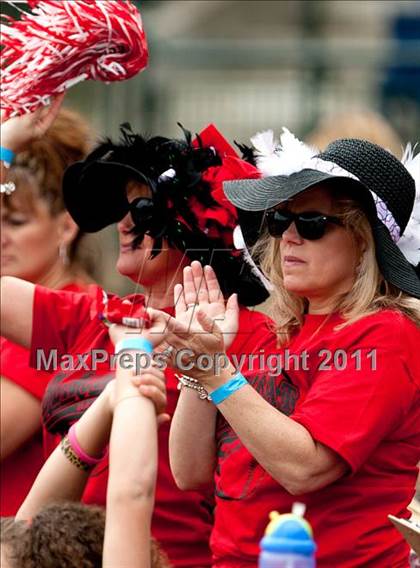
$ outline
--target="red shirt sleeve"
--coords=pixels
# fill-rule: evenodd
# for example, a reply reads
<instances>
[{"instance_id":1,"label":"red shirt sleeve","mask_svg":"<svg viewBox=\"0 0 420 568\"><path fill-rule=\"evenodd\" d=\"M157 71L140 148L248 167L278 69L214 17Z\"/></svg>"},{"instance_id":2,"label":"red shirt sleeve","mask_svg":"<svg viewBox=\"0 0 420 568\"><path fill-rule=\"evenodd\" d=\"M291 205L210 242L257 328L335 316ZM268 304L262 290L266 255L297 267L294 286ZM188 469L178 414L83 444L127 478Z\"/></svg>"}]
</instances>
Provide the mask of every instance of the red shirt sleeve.
<instances>
[{"instance_id":1,"label":"red shirt sleeve","mask_svg":"<svg viewBox=\"0 0 420 568\"><path fill-rule=\"evenodd\" d=\"M83 327L83 323L90 319L90 311L93 299L92 294L58 290L53 290L37 285L35 291L33 309L33 317L32 338L30 358L30 365L35 368L39 368L41 351L44 356L43 360L48 360L49 355L54 352L58 358L69 351L77 339Z\"/></svg>"},{"instance_id":2,"label":"red shirt sleeve","mask_svg":"<svg viewBox=\"0 0 420 568\"><path fill-rule=\"evenodd\" d=\"M41 401L48 383L52 376L49 372L37 371L29 367L29 350L11 342L1 337L1 363L0 368L2 377L16 384Z\"/></svg>"},{"instance_id":3,"label":"red shirt sleeve","mask_svg":"<svg viewBox=\"0 0 420 568\"><path fill-rule=\"evenodd\" d=\"M347 353L347 362L344 369L333 368L326 370L318 370L313 383L305 399L297 408L291 418L303 425L311 434L313 438L334 450L349 464L352 472L356 472L378 445L400 426L414 404L417 391L416 376L419 367L418 356L413 348L415 342L420 345L420 331L405 318L396 316L391 325L373 325L363 333L353 345L344 340L347 345L337 343L336 349L344 348ZM360 352L360 357L350 357L356 348ZM375 356L367 356L374 350Z\"/></svg>"}]
</instances>

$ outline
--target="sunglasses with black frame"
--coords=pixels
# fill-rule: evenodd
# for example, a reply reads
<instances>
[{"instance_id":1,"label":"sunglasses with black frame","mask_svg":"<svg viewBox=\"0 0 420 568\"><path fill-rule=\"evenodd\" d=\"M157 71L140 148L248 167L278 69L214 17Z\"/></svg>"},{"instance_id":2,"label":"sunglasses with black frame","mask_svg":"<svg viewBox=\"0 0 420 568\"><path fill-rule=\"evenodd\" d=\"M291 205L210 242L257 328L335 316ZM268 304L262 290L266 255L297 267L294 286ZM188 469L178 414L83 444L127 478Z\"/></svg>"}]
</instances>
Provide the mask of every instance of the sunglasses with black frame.
<instances>
[{"instance_id":1,"label":"sunglasses with black frame","mask_svg":"<svg viewBox=\"0 0 420 568\"><path fill-rule=\"evenodd\" d=\"M322 238L325 234L328 224L332 223L336 225L343 226L342 221L337 217L331 216L315 211L311 211L296 213L281 209L267 211L265 217L269 234L276 238L281 238L283 234L294 221L298 233L303 238L309 240L317 240Z\"/></svg>"}]
</instances>

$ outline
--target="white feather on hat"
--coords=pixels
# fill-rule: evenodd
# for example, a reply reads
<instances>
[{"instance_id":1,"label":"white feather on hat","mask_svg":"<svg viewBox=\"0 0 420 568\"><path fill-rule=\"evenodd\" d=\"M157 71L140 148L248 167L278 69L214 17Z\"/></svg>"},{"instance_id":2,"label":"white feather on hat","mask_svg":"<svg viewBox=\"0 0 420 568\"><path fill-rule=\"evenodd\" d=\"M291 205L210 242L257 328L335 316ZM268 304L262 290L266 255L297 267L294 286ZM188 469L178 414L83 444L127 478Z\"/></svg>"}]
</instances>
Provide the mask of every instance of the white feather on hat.
<instances>
[{"instance_id":1,"label":"white feather on hat","mask_svg":"<svg viewBox=\"0 0 420 568\"><path fill-rule=\"evenodd\" d=\"M273 131L269 130L258 133L250 139L256 151L256 160L257 166L264 177L280 175L288 176L304 169L311 169L337 176L346 177L358 180L357 176L346 170L335 163L315 157L320 152L317 148L309 146L300 140L286 128L284 126L279 143L274 137Z\"/></svg>"},{"instance_id":2,"label":"white feather on hat","mask_svg":"<svg viewBox=\"0 0 420 568\"><path fill-rule=\"evenodd\" d=\"M414 179L416 190L416 195L413 210L406 228L403 234L398 242L398 246L410 263L416 266L420 263L420 151L415 157L414 152L415 148L408 142L401 161Z\"/></svg>"},{"instance_id":3,"label":"white feather on hat","mask_svg":"<svg viewBox=\"0 0 420 568\"><path fill-rule=\"evenodd\" d=\"M234 230L233 235L234 247L242 252L244 261L250 266L252 271L257 278L262 282L267 291L271 292L273 290L273 286L253 260L244 239L241 227L237 225Z\"/></svg>"},{"instance_id":4,"label":"white feather on hat","mask_svg":"<svg viewBox=\"0 0 420 568\"><path fill-rule=\"evenodd\" d=\"M319 152L317 149L307 145L294 136L287 128L283 127L283 132L280 137L280 144L274 137L273 131L269 130L258 133L250 139L256 151L256 159L258 168L264 176L286 175L290 175L305 168L308 161Z\"/></svg>"}]
</instances>

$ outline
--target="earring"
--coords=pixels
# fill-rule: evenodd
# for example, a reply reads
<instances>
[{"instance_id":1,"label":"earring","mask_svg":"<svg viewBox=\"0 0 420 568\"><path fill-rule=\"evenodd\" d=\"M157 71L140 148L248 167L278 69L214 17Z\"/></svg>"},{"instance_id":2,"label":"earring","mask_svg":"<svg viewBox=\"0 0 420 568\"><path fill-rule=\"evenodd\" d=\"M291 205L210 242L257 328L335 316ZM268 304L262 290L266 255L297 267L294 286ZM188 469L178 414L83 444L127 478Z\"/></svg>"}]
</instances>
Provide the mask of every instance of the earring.
<instances>
[{"instance_id":1,"label":"earring","mask_svg":"<svg viewBox=\"0 0 420 568\"><path fill-rule=\"evenodd\" d=\"M61 243L59 246L59 258L60 258L63 265L64 266L68 266L69 264L69 258L68 253L67 246L65 243Z\"/></svg>"}]
</instances>

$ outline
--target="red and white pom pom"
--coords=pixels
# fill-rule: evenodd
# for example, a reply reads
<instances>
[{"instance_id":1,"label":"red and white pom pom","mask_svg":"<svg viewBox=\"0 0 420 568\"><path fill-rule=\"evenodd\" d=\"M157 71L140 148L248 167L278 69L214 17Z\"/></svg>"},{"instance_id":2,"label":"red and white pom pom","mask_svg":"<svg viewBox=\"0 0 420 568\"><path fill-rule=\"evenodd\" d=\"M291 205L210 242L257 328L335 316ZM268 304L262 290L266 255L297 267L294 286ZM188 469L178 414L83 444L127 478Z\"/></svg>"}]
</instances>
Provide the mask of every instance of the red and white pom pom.
<instances>
[{"instance_id":1,"label":"red and white pom pom","mask_svg":"<svg viewBox=\"0 0 420 568\"><path fill-rule=\"evenodd\" d=\"M136 7L128 0L74 0L70 2L59 0L26 0L33 13L22 12L20 21L2 15L6 23L1 24L1 41L3 48L1 56L1 105L5 118L33 111L40 106L49 102L49 97L61 93L80 81L91 79L108 82L129 79L146 67L148 58L148 48L140 14Z\"/></svg>"}]
</instances>

